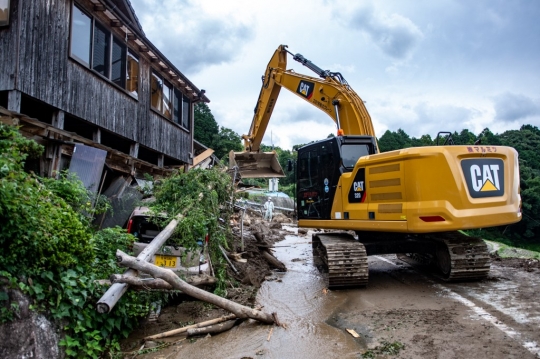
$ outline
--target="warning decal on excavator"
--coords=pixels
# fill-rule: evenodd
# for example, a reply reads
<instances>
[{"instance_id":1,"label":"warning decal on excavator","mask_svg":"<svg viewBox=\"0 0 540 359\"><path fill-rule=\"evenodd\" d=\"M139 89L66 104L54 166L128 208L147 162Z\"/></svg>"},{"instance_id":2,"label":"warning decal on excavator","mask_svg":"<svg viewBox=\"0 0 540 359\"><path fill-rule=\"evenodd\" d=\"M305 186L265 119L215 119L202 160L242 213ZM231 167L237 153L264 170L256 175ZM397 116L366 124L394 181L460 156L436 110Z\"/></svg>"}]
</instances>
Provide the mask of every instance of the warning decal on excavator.
<instances>
[{"instance_id":1,"label":"warning decal on excavator","mask_svg":"<svg viewBox=\"0 0 540 359\"><path fill-rule=\"evenodd\" d=\"M301 80L298 87L296 92L301 95L307 98L307 99L311 99L313 93L314 87L314 83L312 82Z\"/></svg>"},{"instance_id":2,"label":"warning decal on excavator","mask_svg":"<svg viewBox=\"0 0 540 359\"><path fill-rule=\"evenodd\" d=\"M365 201L366 194L365 187L365 168L360 168L356 174L348 194L348 199L349 203L361 203Z\"/></svg>"},{"instance_id":3,"label":"warning decal on excavator","mask_svg":"<svg viewBox=\"0 0 540 359\"><path fill-rule=\"evenodd\" d=\"M504 195L504 164L502 159L491 159L479 158L477 159L469 159L461 161L461 166L466 180L470 196L474 198L496 197Z\"/></svg>"}]
</instances>

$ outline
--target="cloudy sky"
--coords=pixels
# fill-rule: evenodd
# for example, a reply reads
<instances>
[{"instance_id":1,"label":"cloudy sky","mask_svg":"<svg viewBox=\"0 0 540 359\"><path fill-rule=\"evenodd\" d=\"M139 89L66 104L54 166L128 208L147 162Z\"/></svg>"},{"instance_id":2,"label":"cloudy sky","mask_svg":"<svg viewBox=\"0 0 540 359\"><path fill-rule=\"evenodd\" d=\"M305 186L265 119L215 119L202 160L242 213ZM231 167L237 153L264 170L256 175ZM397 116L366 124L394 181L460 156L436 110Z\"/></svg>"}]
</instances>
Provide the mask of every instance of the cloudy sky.
<instances>
[{"instance_id":1,"label":"cloudy sky","mask_svg":"<svg viewBox=\"0 0 540 359\"><path fill-rule=\"evenodd\" d=\"M198 88L204 88L211 101L209 105L219 125L230 128L239 134L247 133L261 86L261 77L270 58L279 44L287 44L291 52L301 54L323 69L341 72L351 86L365 102L379 138L386 130L396 131L400 128L414 138L426 134L435 137L438 131L460 131L466 128L477 134L488 126L495 134L527 124L540 126L540 1L536 0L391 0L381 1L321 0L273 1L239 0L130 0L147 36ZM283 148L324 138L330 133L335 133L335 124L327 115L283 89L263 142L272 143ZM287 67L305 75L316 76L310 70L289 58Z\"/></svg>"}]
</instances>

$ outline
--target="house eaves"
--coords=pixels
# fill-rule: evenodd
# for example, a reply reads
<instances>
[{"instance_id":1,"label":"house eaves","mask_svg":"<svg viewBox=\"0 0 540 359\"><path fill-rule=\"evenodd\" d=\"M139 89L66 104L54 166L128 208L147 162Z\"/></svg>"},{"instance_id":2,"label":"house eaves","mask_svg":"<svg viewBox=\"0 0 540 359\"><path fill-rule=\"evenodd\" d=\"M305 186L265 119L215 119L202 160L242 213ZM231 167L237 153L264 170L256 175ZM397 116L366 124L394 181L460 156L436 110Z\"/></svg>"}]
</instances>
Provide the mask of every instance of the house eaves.
<instances>
[{"instance_id":1,"label":"house eaves","mask_svg":"<svg viewBox=\"0 0 540 359\"><path fill-rule=\"evenodd\" d=\"M126 34L126 38L136 43L139 47L139 51L146 53L150 58L152 62L158 64L160 70L168 76L168 80L183 89L193 102L210 102L204 91L198 88L170 61L146 38L141 25L129 0L90 0L94 5L94 10L104 12L111 22L111 26L120 27Z\"/></svg>"}]
</instances>

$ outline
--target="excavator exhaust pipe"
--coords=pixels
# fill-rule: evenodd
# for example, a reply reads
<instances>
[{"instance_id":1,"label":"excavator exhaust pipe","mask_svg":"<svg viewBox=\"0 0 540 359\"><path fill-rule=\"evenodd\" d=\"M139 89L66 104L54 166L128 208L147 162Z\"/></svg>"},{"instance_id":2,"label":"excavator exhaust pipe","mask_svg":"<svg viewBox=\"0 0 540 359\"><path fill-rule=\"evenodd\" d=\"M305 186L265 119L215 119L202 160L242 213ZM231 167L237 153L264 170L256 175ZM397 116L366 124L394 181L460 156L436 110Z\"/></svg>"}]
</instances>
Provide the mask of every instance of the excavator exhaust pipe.
<instances>
[{"instance_id":1,"label":"excavator exhaust pipe","mask_svg":"<svg viewBox=\"0 0 540 359\"><path fill-rule=\"evenodd\" d=\"M279 163L277 152L238 152L230 151L229 156L229 168L233 168L237 166L242 178L266 178L285 177L284 172Z\"/></svg>"}]
</instances>

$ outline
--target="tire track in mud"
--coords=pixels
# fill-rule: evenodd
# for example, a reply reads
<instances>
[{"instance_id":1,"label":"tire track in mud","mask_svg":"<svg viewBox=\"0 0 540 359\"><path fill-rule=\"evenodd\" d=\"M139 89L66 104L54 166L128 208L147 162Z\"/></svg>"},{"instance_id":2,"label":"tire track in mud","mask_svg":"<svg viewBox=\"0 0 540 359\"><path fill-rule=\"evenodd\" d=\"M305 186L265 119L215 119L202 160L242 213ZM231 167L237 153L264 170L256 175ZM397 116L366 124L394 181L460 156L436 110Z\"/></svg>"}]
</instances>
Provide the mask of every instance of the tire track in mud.
<instances>
[{"instance_id":1,"label":"tire track in mud","mask_svg":"<svg viewBox=\"0 0 540 359\"><path fill-rule=\"evenodd\" d=\"M458 302L464 305L474 312L479 319L485 320L511 338L516 341L525 349L540 359L540 346L537 341L533 340L523 333L511 326L506 324L496 316L488 312L484 307L492 308L494 312L498 312L507 317L511 318L516 324L520 324L519 317L527 317L526 313L521 313L517 316L515 306L510 308L506 308L501 305L496 305L493 300L489 303L482 299L480 295L475 295L468 293L478 302L482 303L482 306L476 304L464 296L459 294L453 290L439 283L434 282L423 273L421 273L425 278L427 282L434 288L440 291L443 296ZM373 257L397 267L396 263L382 256L373 256ZM417 272L421 272L412 267L409 267Z\"/></svg>"}]
</instances>

